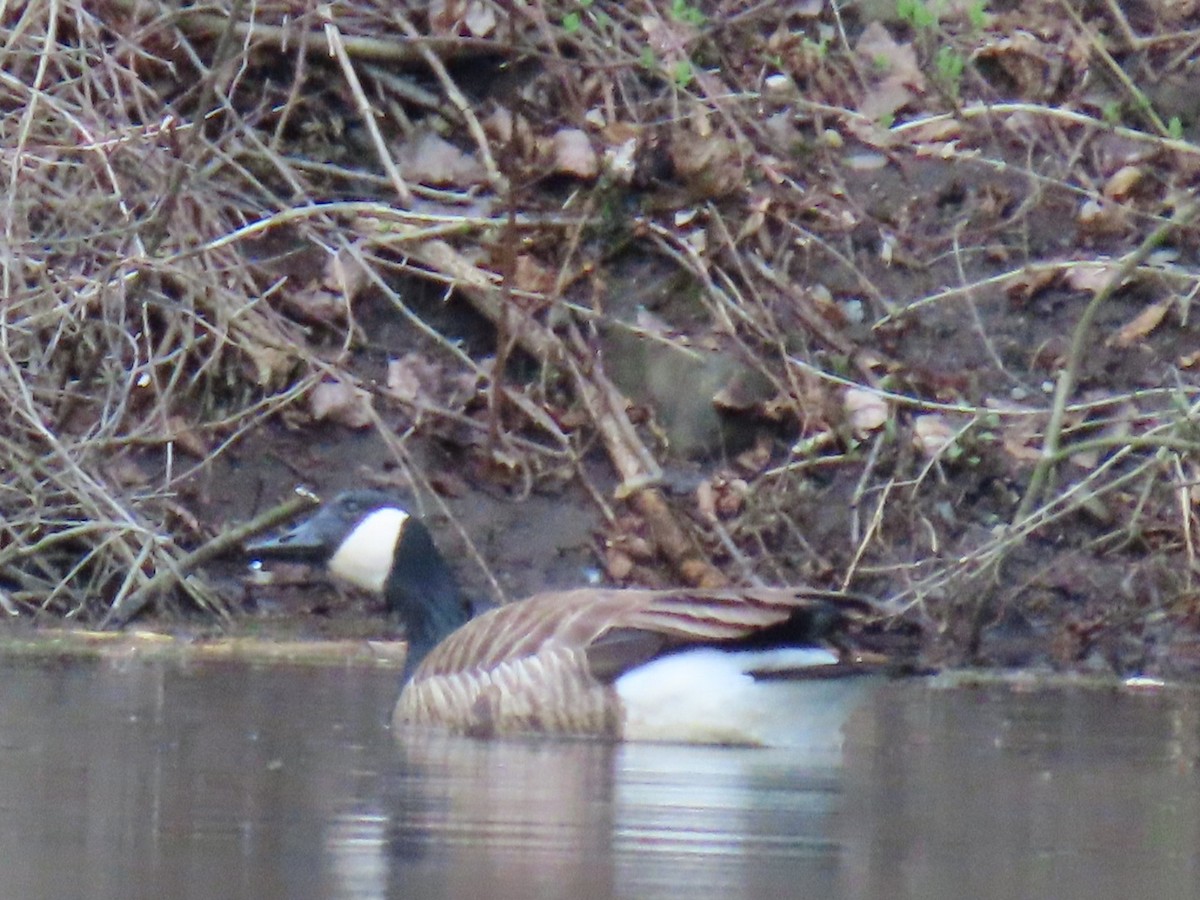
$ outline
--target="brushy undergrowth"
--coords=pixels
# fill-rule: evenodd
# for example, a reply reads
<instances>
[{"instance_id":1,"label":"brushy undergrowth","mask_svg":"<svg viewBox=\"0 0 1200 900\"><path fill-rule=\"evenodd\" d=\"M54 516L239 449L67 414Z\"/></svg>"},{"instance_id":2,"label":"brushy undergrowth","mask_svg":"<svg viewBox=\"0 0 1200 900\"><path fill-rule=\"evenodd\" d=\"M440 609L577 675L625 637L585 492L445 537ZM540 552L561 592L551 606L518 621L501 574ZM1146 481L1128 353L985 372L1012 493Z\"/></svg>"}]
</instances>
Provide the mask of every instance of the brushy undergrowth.
<instances>
[{"instance_id":1,"label":"brushy undergrowth","mask_svg":"<svg viewBox=\"0 0 1200 900\"><path fill-rule=\"evenodd\" d=\"M181 589L203 608L226 608L187 554L208 540L176 493L198 469L273 416L379 431L403 464L410 435L455 430L496 477L527 486L579 475L587 447L602 446L621 486L605 507L607 573L617 581L812 580L877 590L924 612L970 651L1006 608L1037 616L1035 597L1086 592L1047 575L1051 561L1008 567L1040 546L1154 570L1110 606L1081 604L1064 658L1086 655L1092 634L1144 614L1194 628L1196 334L1190 307L1198 288L1194 194L1200 163L1186 81L1200 15L1187 3L1127 11L1115 4L1023 3L776 4L567 2L303 5L236 1L189 9L116 0L25 4L5 12L0 83L6 185L1 246L0 391L11 410L0 437L0 596L11 613L40 609L92 621ZM716 372L708 398L745 438L725 456L702 446L698 486L683 502L662 491L673 393ZM467 303L496 329L492 354L475 359L410 308L403 286L416 277ZM354 353L372 340L355 322L366 302L388 306L429 339L427 351L391 353L385 382L362 377ZM683 359L664 393L645 384L659 350ZM632 346L645 357L631 385L614 373ZM536 377L513 376L512 355L533 360ZM648 270L671 296L637 292Z\"/></svg>"}]
</instances>

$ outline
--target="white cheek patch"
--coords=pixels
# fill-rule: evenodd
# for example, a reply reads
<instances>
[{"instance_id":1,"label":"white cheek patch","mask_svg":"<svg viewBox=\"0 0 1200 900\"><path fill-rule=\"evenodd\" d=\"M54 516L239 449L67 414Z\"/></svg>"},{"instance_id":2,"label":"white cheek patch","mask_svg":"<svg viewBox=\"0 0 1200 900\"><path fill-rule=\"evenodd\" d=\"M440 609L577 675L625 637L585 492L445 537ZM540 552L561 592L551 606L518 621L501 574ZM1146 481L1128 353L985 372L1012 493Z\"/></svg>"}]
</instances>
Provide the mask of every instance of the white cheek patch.
<instances>
[{"instance_id":1,"label":"white cheek patch","mask_svg":"<svg viewBox=\"0 0 1200 900\"><path fill-rule=\"evenodd\" d=\"M346 536L328 563L328 569L335 576L355 586L381 595L389 573L392 567L395 551L409 514L395 507L388 507L371 512Z\"/></svg>"}]
</instances>

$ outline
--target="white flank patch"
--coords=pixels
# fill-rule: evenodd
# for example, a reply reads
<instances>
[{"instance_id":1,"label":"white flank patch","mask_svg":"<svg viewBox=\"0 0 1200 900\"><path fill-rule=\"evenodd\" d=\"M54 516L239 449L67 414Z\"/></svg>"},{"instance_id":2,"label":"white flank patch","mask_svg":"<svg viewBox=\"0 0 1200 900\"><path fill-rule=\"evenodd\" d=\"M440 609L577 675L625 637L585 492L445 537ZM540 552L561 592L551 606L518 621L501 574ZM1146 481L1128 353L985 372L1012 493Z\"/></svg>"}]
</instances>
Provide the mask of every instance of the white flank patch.
<instances>
[{"instance_id":1,"label":"white flank patch","mask_svg":"<svg viewBox=\"0 0 1200 900\"><path fill-rule=\"evenodd\" d=\"M359 588L381 594L392 566L397 545L409 516L404 510L394 507L386 507L371 512L345 537L328 563L328 569L333 575Z\"/></svg>"},{"instance_id":2,"label":"white flank patch","mask_svg":"<svg viewBox=\"0 0 1200 900\"><path fill-rule=\"evenodd\" d=\"M757 680L747 671L783 672L837 663L837 656L823 649L784 648L779 650L735 652L704 648L664 657L625 674L614 683L626 713L623 734L626 740L797 747L824 753L840 753L843 726L869 686L881 683L882 679L863 676L836 678Z\"/></svg>"}]
</instances>

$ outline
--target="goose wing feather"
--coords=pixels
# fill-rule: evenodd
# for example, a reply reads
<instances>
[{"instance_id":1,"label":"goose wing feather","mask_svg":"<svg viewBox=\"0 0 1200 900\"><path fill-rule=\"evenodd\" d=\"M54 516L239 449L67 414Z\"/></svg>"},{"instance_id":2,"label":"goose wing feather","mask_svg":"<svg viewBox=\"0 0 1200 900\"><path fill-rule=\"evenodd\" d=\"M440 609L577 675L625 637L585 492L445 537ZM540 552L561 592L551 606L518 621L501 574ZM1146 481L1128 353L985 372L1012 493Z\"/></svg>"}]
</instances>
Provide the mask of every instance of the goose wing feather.
<instances>
[{"instance_id":1,"label":"goose wing feather","mask_svg":"<svg viewBox=\"0 0 1200 900\"><path fill-rule=\"evenodd\" d=\"M438 724L477 735L541 730L582 734L616 734L620 727L620 706L609 684L623 673L670 650L695 644L717 644L744 639L810 610L858 619L874 611L872 604L836 593L781 589L705 591L585 590L543 594L495 609L472 620L442 642L423 661L403 691L395 713L396 723Z\"/></svg>"},{"instance_id":2,"label":"goose wing feather","mask_svg":"<svg viewBox=\"0 0 1200 900\"><path fill-rule=\"evenodd\" d=\"M835 607L846 618L862 618L876 609L864 600L833 592L784 589L696 590L583 590L545 593L489 611L464 625L432 651L414 674L414 680L433 675L447 675L469 670L489 669L508 661L535 656L548 648L570 648L584 651L606 634L616 631L636 631L661 636L663 648L735 641L784 622L801 612Z\"/></svg>"}]
</instances>

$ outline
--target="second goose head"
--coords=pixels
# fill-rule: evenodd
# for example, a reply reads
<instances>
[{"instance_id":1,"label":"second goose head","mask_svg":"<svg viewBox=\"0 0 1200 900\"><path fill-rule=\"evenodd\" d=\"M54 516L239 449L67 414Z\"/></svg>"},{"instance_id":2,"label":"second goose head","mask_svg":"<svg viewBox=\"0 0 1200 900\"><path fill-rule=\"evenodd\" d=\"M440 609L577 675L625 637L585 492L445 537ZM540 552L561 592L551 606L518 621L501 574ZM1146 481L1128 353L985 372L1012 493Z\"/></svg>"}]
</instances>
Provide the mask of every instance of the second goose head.
<instances>
[{"instance_id":1,"label":"second goose head","mask_svg":"<svg viewBox=\"0 0 1200 900\"><path fill-rule=\"evenodd\" d=\"M452 573L434 543L427 528L386 493L372 489L343 492L313 515L279 536L247 545L247 550L257 558L292 560L324 566L334 577L384 598L388 608L402 620L410 647L405 668L411 672L429 650L471 618L471 607L463 600Z\"/></svg>"}]
</instances>

